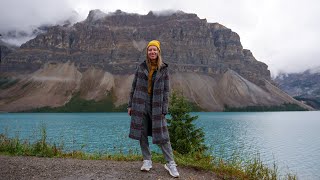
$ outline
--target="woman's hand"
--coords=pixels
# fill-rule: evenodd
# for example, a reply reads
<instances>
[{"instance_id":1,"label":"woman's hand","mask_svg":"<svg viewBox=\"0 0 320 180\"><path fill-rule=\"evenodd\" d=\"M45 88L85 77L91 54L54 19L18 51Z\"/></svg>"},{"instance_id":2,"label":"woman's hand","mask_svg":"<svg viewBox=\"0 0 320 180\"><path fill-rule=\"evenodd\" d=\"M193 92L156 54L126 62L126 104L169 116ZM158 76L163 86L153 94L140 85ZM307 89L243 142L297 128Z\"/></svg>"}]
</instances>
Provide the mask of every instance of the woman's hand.
<instances>
[{"instance_id":1,"label":"woman's hand","mask_svg":"<svg viewBox=\"0 0 320 180\"><path fill-rule=\"evenodd\" d=\"M128 108L128 115L131 116L131 110L132 112L131 108Z\"/></svg>"}]
</instances>

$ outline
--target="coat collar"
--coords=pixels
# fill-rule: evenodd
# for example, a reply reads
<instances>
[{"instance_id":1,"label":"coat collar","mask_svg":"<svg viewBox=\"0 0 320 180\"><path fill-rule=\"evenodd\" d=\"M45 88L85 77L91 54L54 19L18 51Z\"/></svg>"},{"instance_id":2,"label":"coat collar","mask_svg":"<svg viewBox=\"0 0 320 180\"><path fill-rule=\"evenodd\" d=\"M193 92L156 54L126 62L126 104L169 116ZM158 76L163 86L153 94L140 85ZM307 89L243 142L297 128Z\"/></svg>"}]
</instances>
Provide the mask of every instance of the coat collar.
<instances>
[{"instance_id":1,"label":"coat collar","mask_svg":"<svg viewBox=\"0 0 320 180\"><path fill-rule=\"evenodd\" d=\"M168 68L168 64L164 63L163 64L160 69L161 70L157 70L156 73L157 73L155 78L155 82L160 78L166 68ZM142 64L141 62L141 66L145 75L148 77L149 72L148 69L146 61L145 60Z\"/></svg>"},{"instance_id":2,"label":"coat collar","mask_svg":"<svg viewBox=\"0 0 320 180\"><path fill-rule=\"evenodd\" d=\"M155 82L160 78L163 73L164 73L168 66L168 64L164 63L163 64L160 69L161 70L158 70L155 78Z\"/></svg>"},{"instance_id":3,"label":"coat collar","mask_svg":"<svg viewBox=\"0 0 320 180\"><path fill-rule=\"evenodd\" d=\"M148 77L148 69L146 61L142 62L144 63L140 63L142 64L140 65L145 75Z\"/></svg>"}]
</instances>

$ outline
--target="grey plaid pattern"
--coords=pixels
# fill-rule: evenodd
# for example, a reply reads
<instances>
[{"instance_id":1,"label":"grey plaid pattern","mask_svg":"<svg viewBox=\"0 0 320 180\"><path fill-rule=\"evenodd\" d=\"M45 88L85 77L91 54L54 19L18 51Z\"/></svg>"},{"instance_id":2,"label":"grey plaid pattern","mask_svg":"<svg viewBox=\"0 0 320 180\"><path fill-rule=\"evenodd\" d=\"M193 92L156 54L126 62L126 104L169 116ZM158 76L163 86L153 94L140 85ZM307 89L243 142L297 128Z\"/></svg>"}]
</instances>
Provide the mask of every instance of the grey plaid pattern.
<instances>
[{"instance_id":1,"label":"grey plaid pattern","mask_svg":"<svg viewBox=\"0 0 320 180\"><path fill-rule=\"evenodd\" d=\"M168 65L164 63L164 65L157 72L155 79L153 88L152 111L152 142L155 144L161 144L169 142L169 137L166 120L163 115L168 113L169 82ZM136 71L131 90L130 94L129 99L128 107L132 109L131 114L131 120L129 137L133 139L140 140L143 126L143 117L146 110L145 107L145 103L147 103L148 95L148 70L147 65L145 61L139 65Z\"/></svg>"}]
</instances>

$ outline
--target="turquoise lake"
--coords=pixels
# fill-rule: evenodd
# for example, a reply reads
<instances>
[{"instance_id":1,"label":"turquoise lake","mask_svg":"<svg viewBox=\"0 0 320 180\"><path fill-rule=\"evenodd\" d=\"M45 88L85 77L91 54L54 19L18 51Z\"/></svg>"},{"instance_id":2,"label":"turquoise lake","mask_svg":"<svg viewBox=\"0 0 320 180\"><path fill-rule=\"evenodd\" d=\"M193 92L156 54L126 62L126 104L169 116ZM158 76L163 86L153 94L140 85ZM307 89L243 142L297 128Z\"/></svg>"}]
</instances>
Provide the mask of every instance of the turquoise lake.
<instances>
[{"instance_id":1,"label":"turquoise lake","mask_svg":"<svg viewBox=\"0 0 320 180\"><path fill-rule=\"evenodd\" d=\"M207 112L193 113L191 114L200 116L195 123L198 127L202 127L206 135L206 143L210 148L213 155L219 156L228 159L232 153L237 153L245 159L259 153L264 163L271 164L275 161L279 166L279 172L284 173L289 172L297 174L299 179L320 179L320 111L313 111L311 112L273 112L241 113ZM126 153L130 150L140 153L139 142L128 138L128 132L130 125L130 117L125 113L2 113L0 116L0 133L4 133L11 137L17 137L34 141L40 138L40 128L45 125L47 132L47 138L50 143L63 144L66 151L76 150L80 150L88 152L117 152L121 151ZM155 151L159 151L158 147L152 144L151 148Z\"/></svg>"}]
</instances>

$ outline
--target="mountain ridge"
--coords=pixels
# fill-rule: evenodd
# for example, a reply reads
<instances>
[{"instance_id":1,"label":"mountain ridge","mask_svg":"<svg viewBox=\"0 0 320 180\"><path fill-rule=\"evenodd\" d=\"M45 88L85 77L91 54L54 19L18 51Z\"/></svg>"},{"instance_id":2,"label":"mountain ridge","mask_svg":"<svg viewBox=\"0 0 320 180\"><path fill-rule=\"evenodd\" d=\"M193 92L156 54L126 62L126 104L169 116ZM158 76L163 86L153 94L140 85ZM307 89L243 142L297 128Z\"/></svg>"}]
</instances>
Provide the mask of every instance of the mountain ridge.
<instances>
[{"instance_id":1,"label":"mountain ridge","mask_svg":"<svg viewBox=\"0 0 320 180\"><path fill-rule=\"evenodd\" d=\"M8 111L23 110L48 106L52 107L61 106L67 103L75 93L80 93L81 98L99 101L109 93L111 88L115 91L116 105L126 104L130 90L134 72L139 63L145 60L145 46L149 40L156 39L161 40L162 55L165 62L169 64L172 88L182 90L189 100L210 111L222 111L225 105L232 107L243 107L251 105L263 106L280 105L284 103L293 103L305 108L311 109L274 88L270 88L272 81L266 64L256 60L250 50L243 49L238 34L218 23L208 23L205 19L201 19L195 14L179 12L166 16L156 16L153 12L143 15L125 13L119 10L111 15L107 15L99 10L92 10L86 19L69 27L59 26L52 26L48 31L21 45L19 49L7 55L0 66L2 78L17 78L17 82L0 90L0 110ZM16 74L10 76L5 74ZM4 84L8 83L4 79Z\"/></svg>"},{"instance_id":2,"label":"mountain ridge","mask_svg":"<svg viewBox=\"0 0 320 180\"><path fill-rule=\"evenodd\" d=\"M285 73L280 74L276 77L274 81L278 84L279 88L299 100L304 101L309 105L317 109L320 109L320 65L319 67L315 67L310 69L308 69L300 73L293 73L283 74Z\"/></svg>"}]
</instances>

